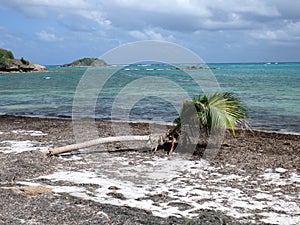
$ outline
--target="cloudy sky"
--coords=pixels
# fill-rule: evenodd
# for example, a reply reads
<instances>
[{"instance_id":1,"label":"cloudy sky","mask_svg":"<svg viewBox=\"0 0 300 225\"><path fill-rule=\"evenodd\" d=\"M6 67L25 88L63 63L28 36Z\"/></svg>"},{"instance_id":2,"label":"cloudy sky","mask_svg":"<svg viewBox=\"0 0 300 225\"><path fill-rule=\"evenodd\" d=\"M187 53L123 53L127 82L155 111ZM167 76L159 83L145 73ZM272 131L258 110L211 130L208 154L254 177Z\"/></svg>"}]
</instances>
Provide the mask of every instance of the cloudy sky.
<instances>
[{"instance_id":1,"label":"cloudy sky","mask_svg":"<svg viewBox=\"0 0 300 225\"><path fill-rule=\"evenodd\" d=\"M300 0L247 0L243 1L231 0L155 0L148 1L138 0L24 0L0 0L0 47L12 50L17 58L24 57L39 64L63 64L82 57L98 57L112 48L131 42L143 40L163 40L173 42L192 50L207 62L241 62L300 61Z\"/></svg>"}]
</instances>

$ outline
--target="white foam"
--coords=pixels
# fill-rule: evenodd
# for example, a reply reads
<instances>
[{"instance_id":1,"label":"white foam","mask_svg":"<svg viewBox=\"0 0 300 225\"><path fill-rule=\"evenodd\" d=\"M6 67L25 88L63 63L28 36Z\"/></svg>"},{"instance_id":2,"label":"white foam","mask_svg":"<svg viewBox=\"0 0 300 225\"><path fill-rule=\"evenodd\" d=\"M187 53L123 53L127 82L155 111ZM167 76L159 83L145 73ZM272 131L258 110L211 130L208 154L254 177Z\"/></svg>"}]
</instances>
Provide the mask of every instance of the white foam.
<instances>
[{"instance_id":1,"label":"white foam","mask_svg":"<svg viewBox=\"0 0 300 225\"><path fill-rule=\"evenodd\" d=\"M41 131L29 130L13 130L12 133L17 134L23 135L38 136L44 136L48 135L48 134Z\"/></svg>"},{"instance_id":2,"label":"white foam","mask_svg":"<svg viewBox=\"0 0 300 225\"><path fill-rule=\"evenodd\" d=\"M62 193L72 193L72 195L76 197L85 198L85 199L88 198L87 191L86 192L85 188L81 187L67 186L51 186L51 188L53 192Z\"/></svg>"},{"instance_id":3,"label":"white foam","mask_svg":"<svg viewBox=\"0 0 300 225\"><path fill-rule=\"evenodd\" d=\"M76 171L78 172L65 171L42 177L51 180L69 181L77 184L88 183L97 184L101 186L90 196L89 191L82 188L66 186L67 187L55 187L54 191L61 192L67 192L75 196L87 198L98 202L119 205L136 207L152 211L154 215L163 217L172 216L182 216L191 217L196 215L193 211L199 209L215 209L220 210L229 215L239 218L244 218L248 216L253 216L253 212L259 210L264 212L262 221L267 222L274 222L274 215L281 215L279 214L268 214L270 209L277 210L283 212L285 211L288 215L299 213L299 208L297 204L286 200L284 201L279 199L280 196L275 196L270 193L262 193L259 191L253 196L246 195L243 190L227 186L223 186L219 183L217 187L215 180L193 180L189 186L186 181L191 180L191 177L185 179L173 173L170 178L172 179L158 181L151 184L146 182L142 185L131 181L119 180L117 176L114 178L90 171ZM158 194L162 194L168 192L168 196L176 202L184 203L190 205L193 209L181 210L177 207L168 205L169 201L153 204L153 201L149 199L140 199L146 196ZM108 188L112 186L120 188L114 192L122 194L127 199L123 200L106 195L112 191ZM300 221L300 215L293 220ZM220 183L224 180L216 178Z\"/></svg>"},{"instance_id":4,"label":"white foam","mask_svg":"<svg viewBox=\"0 0 300 225\"><path fill-rule=\"evenodd\" d=\"M300 223L299 203L297 201L298 196L286 192L280 187L300 182L300 177L297 171L284 170L285 178L280 177L284 169L277 168L274 173L271 168L258 176L250 176L245 171L245 176L234 174L225 174L221 173L222 168L210 166L204 159L197 162L181 158L177 155L171 160L167 157L148 156L142 157L135 155L136 160L132 165L128 163L132 160L129 156L104 158L99 160L99 167L94 167L90 170L70 171L64 171L40 177L54 181L67 181L67 186L58 186L54 183L52 187L55 192L66 192L72 195L98 202L123 206L137 207L143 209L152 211L154 215L162 217L177 216L193 217L197 215L196 210L203 209L219 210L230 216L238 218L242 221L248 222L258 214L262 216L261 222L280 224L289 215L295 224ZM78 184L97 184L94 190L78 186ZM124 199L116 198L110 195L111 191L122 195ZM187 209L182 209L172 203L180 203L186 205ZM154 195L162 196L159 201L153 202L155 198L148 198ZM265 189L265 185L275 185L279 185L274 189ZM253 190L253 181L256 182L257 188ZM76 184L71 187L70 182ZM276 216L280 219L275 220ZM112 186L117 188L113 190ZM233 168L234 166L226 165Z\"/></svg>"},{"instance_id":5,"label":"white foam","mask_svg":"<svg viewBox=\"0 0 300 225\"><path fill-rule=\"evenodd\" d=\"M29 186L42 186L38 183L31 182L25 181L18 181L17 183L22 185Z\"/></svg>"},{"instance_id":6,"label":"white foam","mask_svg":"<svg viewBox=\"0 0 300 225\"><path fill-rule=\"evenodd\" d=\"M274 184L278 186L283 185L287 185L295 183L298 187L300 184L300 176L296 173L294 172L290 173L290 177L286 178L281 177L281 173L289 171L287 170L282 168L278 168L274 170L278 173L269 172L262 174L258 177L261 177L268 182L262 185L267 185ZM270 171L269 169L268 171Z\"/></svg>"},{"instance_id":7,"label":"white foam","mask_svg":"<svg viewBox=\"0 0 300 225\"><path fill-rule=\"evenodd\" d=\"M47 147L41 147L39 142L36 142L28 140L24 141L6 140L7 141L3 141L0 143L7 145L3 147L0 147L0 152L7 153L5 154L12 153L19 153L27 151L38 151L36 150L44 151L48 149Z\"/></svg>"},{"instance_id":8,"label":"white foam","mask_svg":"<svg viewBox=\"0 0 300 225\"><path fill-rule=\"evenodd\" d=\"M296 183L296 184L299 188L300 184L300 175L298 175L298 174L294 172L295 173L291 173L290 180L292 183Z\"/></svg>"},{"instance_id":9,"label":"white foam","mask_svg":"<svg viewBox=\"0 0 300 225\"><path fill-rule=\"evenodd\" d=\"M261 193L257 193L255 196L255 198L260 199L271 199L273 196L269 194Z\"/></svg>"},{"instance_id":10,"label":"white foam","mask_svg":"<svg viewBox=\"0 0 300 225\"><path fill-rule=\"evenodd\" d=\"M280 168L276 168L275 171L279 173L283 173L287 171L287 169L279 167Z\"/></svg>"},{"instance_id":11,"label":"white foam","mask_svg":"<svg viewBox=\"0 0 300 225\"><path fill-rule=\"evenodd\" d=\"M272 224L289 225L295 225L300 223L299 217L299 213L297 216L293 216L285 214L283 214L272 212L262 212L264 213L258 213L266 218L262 219L261 220L261 221L267 223Z\"/></svg>"}]
</instances>

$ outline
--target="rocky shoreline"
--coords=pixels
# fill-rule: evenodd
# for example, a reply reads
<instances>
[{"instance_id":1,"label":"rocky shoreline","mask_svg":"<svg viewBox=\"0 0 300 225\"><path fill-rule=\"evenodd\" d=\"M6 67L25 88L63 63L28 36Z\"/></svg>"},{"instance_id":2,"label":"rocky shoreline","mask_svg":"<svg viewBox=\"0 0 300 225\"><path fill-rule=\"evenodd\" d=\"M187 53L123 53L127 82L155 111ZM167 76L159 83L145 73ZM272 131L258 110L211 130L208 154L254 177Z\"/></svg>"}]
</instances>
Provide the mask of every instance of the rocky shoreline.
<instances>
[{"instance_id":1,"label":"rocky shoreline","mask_svg":"<svg viewBox=\"0 0 300 225\"><path fill-rule=\"evenodd\" d=\"M86 181L76 181L75 177L69 179L67 175L55 180L50 177L68 170L78 174L87 171L93 171L99 173L98 168L116 177L115 171L108 171L103 162L94 160L103 153L98 152L83 154L86 152L57 157L47 157L42 150L74 143L74 138L71 120L0 116L0 190L0 224L133 224L280 224L283 220L276 221L269 214L287 221L300 221L300 212L296 210L300 203L298 194L300 190L300 173L299 169L300 159L300 144L298 135L283 134L254 131L237 131L237 138L226 135L224 142L216 158L210 162L209 166L202 167L197 176L189 173L202 163L199 158L192 158L182 161L192 165L189 170L183 170L162 186L164 191L160 192L158 187L146 185L151 191L142 196L131 199L127 196L126 188L120 184L110 184L105 187L105 182L111 179L108 175L100 184L91 178ZM120 151L109 153L110 157L118 168L124 164L123 172L136 170L140 167L151 169L151 165L158 161L167 159L166 152ZM191 212L197 216L190 217L170 215L165 217L156 216L152 211L152 207L162 207L161 213L173 209L182 209L177 212ZM111 122L97 121L100 136L112 136ZM149 134L147 124L139 123L130 124L134 134ZM220 196L232 191L244 193L239 198ZM144 205L152 201L152 205L149 210L144 207L133 207L129 202ZM120 144L106 146L106 150L112 150L120 149ZM99 191L107 191L107 195L103 199L98 197ZM229 215L234 210L240 213L240 217ZM132 192L136 189L145 184L137 184L132 187ZM217 207L203 206L215 202ZM84 191L79 196L75 189ZM179 153L174 155L172 161L179 157ZM135 176L145 176L143 172ZM164 128L157 124L157 129ZM244 209L242 204L248 204ZM189 192L184 191L187 186ZM268 197L262 199L263 194ZM233 206L239 202L239 206ZM223 207L229 207L228 211Z\"/></svg>"},{"instance_id":2,"label":"rocky shoreline","mask_svg":"<svg viewBox=\"0 0 300 225\"><path fill-rule=\"evenodd\" d=\"M21 59L15 59L15 58L12 52L8 50L0 48L0 74L3 73L15 73L34 72L40 72L47 71L46 67L36 64L30 62L22 57Z\"/></svg>"},{"instance_id":3,"label":"rocky shoreline","mask_svg":"<svg viewBox=\"0 0 300 225\"><path fill-rule=\"evenodd\" d=\"M47 70L45 66L40 65L32 63L24 64L19 60L15 59L13 59L9 65L0 65L0 74L7 73L16 73L33 72L46 72Z\"/></svg>"}]
</instances>

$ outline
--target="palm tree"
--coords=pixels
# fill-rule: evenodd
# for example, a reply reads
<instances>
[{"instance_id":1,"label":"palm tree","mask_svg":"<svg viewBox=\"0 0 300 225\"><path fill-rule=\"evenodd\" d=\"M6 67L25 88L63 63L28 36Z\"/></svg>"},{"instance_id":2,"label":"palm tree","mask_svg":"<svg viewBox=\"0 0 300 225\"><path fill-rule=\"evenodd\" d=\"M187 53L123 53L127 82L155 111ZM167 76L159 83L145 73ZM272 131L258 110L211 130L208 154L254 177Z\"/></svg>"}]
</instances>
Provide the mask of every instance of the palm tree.
<instances>
[{"instance_id":1,"label":"palm tree","mask_svg":"<svg viewBox=\"0 0 300 225\"><path fill-rule=\"evenodd\" d=\"M208 95L200 96L191 100L184 100L180 115L180 117L175 120L176 125L174 129L169 131L167 137L159 137L158 146L153 146L156 148L162 146L169 151L170 156L175 148L175 143L179 137L179 133L183 142L192 143L189 139L192 136L197 139L202 138L203 142L207 142L209 135L216 129L231 129L233 135L235 136L235 129L236 125L246 122L244 120L247 116L247 112L241 101L232 93L228 92L218 93ZM100 144L123 141L147 141L155 145L156 140L151 140L151 136L147 135L142 136L124 136L100 138L80 143L53 149L48 152L48 155L55 155L76 150L78 149ZM201 132L202 137L193 134L196 128L206 132ZM187 133L186 127L191 128Z\"/></svg>"},{"instance_id":2,"label":"palm tree","mask_svg":"<svg viewBox=\"0 0 300 225\"><path fill-rule=\"evenodd\" d=\"M247 118L247 112L240 99L236 97L237 96L230 92L224 92L222 93L218 92L210 95L198 96L197 98L193 98L193 100L184 100L183 104L179 118L175 119L176 126L172 131L173 134L177 134L181 132L181 136L185 137L183 139L189 138L184 135L184 132L182 130L183 125L194 126L196 123L202 131L204 142L207 142L207 139L213 130L218 129L230 129L234 137L235 135L235 127L239 124L245 123L245 119ZM174 149L174 144L173 142L170 155Z\"/></svg>"}]
</instances>

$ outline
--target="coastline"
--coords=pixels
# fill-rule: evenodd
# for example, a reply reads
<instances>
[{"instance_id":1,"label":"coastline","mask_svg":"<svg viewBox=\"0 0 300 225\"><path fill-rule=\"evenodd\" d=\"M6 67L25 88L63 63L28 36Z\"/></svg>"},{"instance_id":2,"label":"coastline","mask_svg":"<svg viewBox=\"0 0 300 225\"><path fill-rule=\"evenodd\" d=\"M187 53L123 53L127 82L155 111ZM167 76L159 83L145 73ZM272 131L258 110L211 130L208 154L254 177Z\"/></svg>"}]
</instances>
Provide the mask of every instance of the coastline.
<instances>
[{"instance_id":1,"label":"coastline","mask_svg":"<svg viewBox=\"0 0 300 225\"><path fill-rule=\"evenodd\" d=\"M215 76L224 91L235 90L235 94L240 98L249 109L249 120L254 129L275 130L284 132L288 131L300 133L299 122L299 108L295 101L297 98L297 87L292 86L290 89L290 84L296 84L298 75L299 64L285 66L275 65L265 70L265 65L251 64L225 64L220 65L220 70L215 71ZM5 75L1 83L3 96L2 107L2 113L16 115L14 114L30 116L34 114L38 116L68 117L72 115L72 103L77 84L85 71L81 68L60 69L56 66L48 65L49 72L55 72L52 76L41 73L39 77L33 74L26 76L17 75L12 77ZM189 78L180 72L176 71L156 71L155 73L150 71L142 71L138 72L130 71L120 71L120 75L124 73L124 83L140 75L152 76L154 74L160 77L167 77L179 84L187 85L188 92L194 93L198 93L193 85L189 83ZM161 117L170 122L177 116L176 112L163 107L159 108L160 102L158 99L149 99L157 108L153 108L153 115L148 114L147 108L137 108L131 118L135 119L139 119L155 117ZM106 106L111 106L114 98L107 98L110 94L103 99L105 107L101 109L102 101L100 97L95 114L100 119L105 119L110 117L110 112ZM118 79L116 74L116 85L120 87L122 86L123 79ZM13 83L14 78L22 79L22 83ZM108 87L107 92L112 93L117 90ZM150 66L140 69L154 69L155 66ZM23 95L27 95L26 100L18 98ZM285 96L285 100L283 105L280 96ZM248 89L251 97L243 90ZM283 107L282 110L277 109L280 104ZM11 92L10 89L15 89L19 92ZM288 112L284 113L285 109L290 109ZM276 75L280 70L281 76ZM251 81L255 81L253 86ZM187 64L186 67L193 65ZM159 96L159 92L155 93Z\"/></svg>"},{"instance_id":2,"label":"coastline","mask_svg":"<svg viewBox=\"0 0 300 225\"><path fill-rule=\"evenodd\" d=\"M152 124L161 126L174 127L174 123L170 122L148 121L150 120L133 120L129 121L123 120L110 120L98 118L96 118L95 121L102 122L114 123L127 124ZM2 117L21 118L27 118L51 120L61 120L72 121L72 117L66 116L56 117L58 116L49 116L29 115L18 115L4 114L0 114L0 120ZM277 134L290 135L300 135L300 132L289 131L277 130L273 130L268 127L267 128L259 127L250 127L249 129L237 128L235 129L238 131L243 131L247 130L248 131L252 131L264 133L268 133L272 134L273 133ZM84 119L91 119L89 118L81 118Z\"/></svg>"},{"instance_id":3,"label":"coastline","mask_svg":"<svg viewBox=\"0 0 300 225\"><path fill-rule=\"evenodd\" d=\"M91 176L90 170L98 171L98 167L107 172L108 167L104 164L99 165L94 161L101 153L84 151L64 156L48 158L43 152L49 148L67 145L75 142L70 119L62 118L57 119L29 117L19 117L4 115L0 117L0 141L1 173L0 197L6 210L2 208L0 212L0 223L19 223L21 219L29 221L27 213L36 219L38 223L44 223L52 219L57 215L61 216L54 225L64 220L71 222L88 222L104 224L108 223L147 224L162 224L183 223L200 224L201 216L209 221L207 224L222 224L217 220L213 220L214 216L230 224L238 224L247 222L280 224L284 219L289 218L293 221L300 221L300 214L295 207L299 206L300 174L298 166L300 162L300 150L299 135L257 130L250 131L238 130L236 139L226 133L224 142L216 158L207 165L199 158L191 157L180 162L188 167L191 172L196 165L204 166L198 171L199 177L195 179L190 176L189 172L183 172L179 175L175 173L173 180L186 180L182 187L182 193L178 192L177 183L165 184L167 189L161 192L153 188L152 195L137 196L132 199L126 195L126 183L113 183L119 180L108 177L104 180ZM127 169L134 170L139 167L152 168L151 164L158 166L157 162L175 162L181 158L178 152L169 160L165 152L121 151L114 151L123 147L117 143L105 146L105 150L111 150L110 157L119 168L125 163L124 174ZM109 136L113 135L110 121L96 120L100 136ZM149 133L147 123L129 123L133 133L142 135ZM51 192L43 192L36 194L27 194L23 185L31 187L35 185L49 188ZM52 201L56 202L56 206L51 206L52 213L46 216L45 207ZM71 173L66 174L62 177L57 176L66 171L72 171L78 174L78 180L70 177ZM108 191L106 198L96 197L99 189ZM239 191L242 195L238 194L237 199L232 196L227 196L229 190ZM184 188L196 188L197 192L192 195L184 192ZM21 204L26 202L29 208L22 213L16 210L21 210ZM159 129L165 129L166 124L150 124ZM157 208L166 213L166 217L158 216ZM176 207L183 216L186 211L186 216L176 217ZM86 181L80 179L80 174L91 178ZM9 198L14 199L16 206L9 205ZM16 193L14 188L23 188L23 192ZM290 207L278 207L278 202ZM133 194L138 185L134 185L131 189ZM125 121L118 121L118 127ZM34 204L38 205L31 213ZM145 187L154 188L147 183ZM153 202L148 208L146 203ZM63 215L64 210L70 213ZM111 182L107 187L103 184ZM205 187L200 184L205 181ZM217 207L210 205L214 202ZM210 190L211 195L205 193ZM180 195L187 195L183 199ZM223 187L224 191L217 188ZM192 178L194 185L190 183ZM139 176L145 174L140 172ZM137 188L138 193L142 192ZM104 213L97 214L100 211Z\"/></svg>"},{"instance_id":4,"label":"coastline","mask_svg":"<svg viewBox=\"0 0 300 225\"><path fill-rule=\"evenodd\" d=\"M5 74L22 74L37 73L47 73L52 72L54 71L45 70L43 71L31 71L27 72L15 71L10 71L8 72L4 71L0 71L0 75Z\"/></svg>"}]
</instances>

